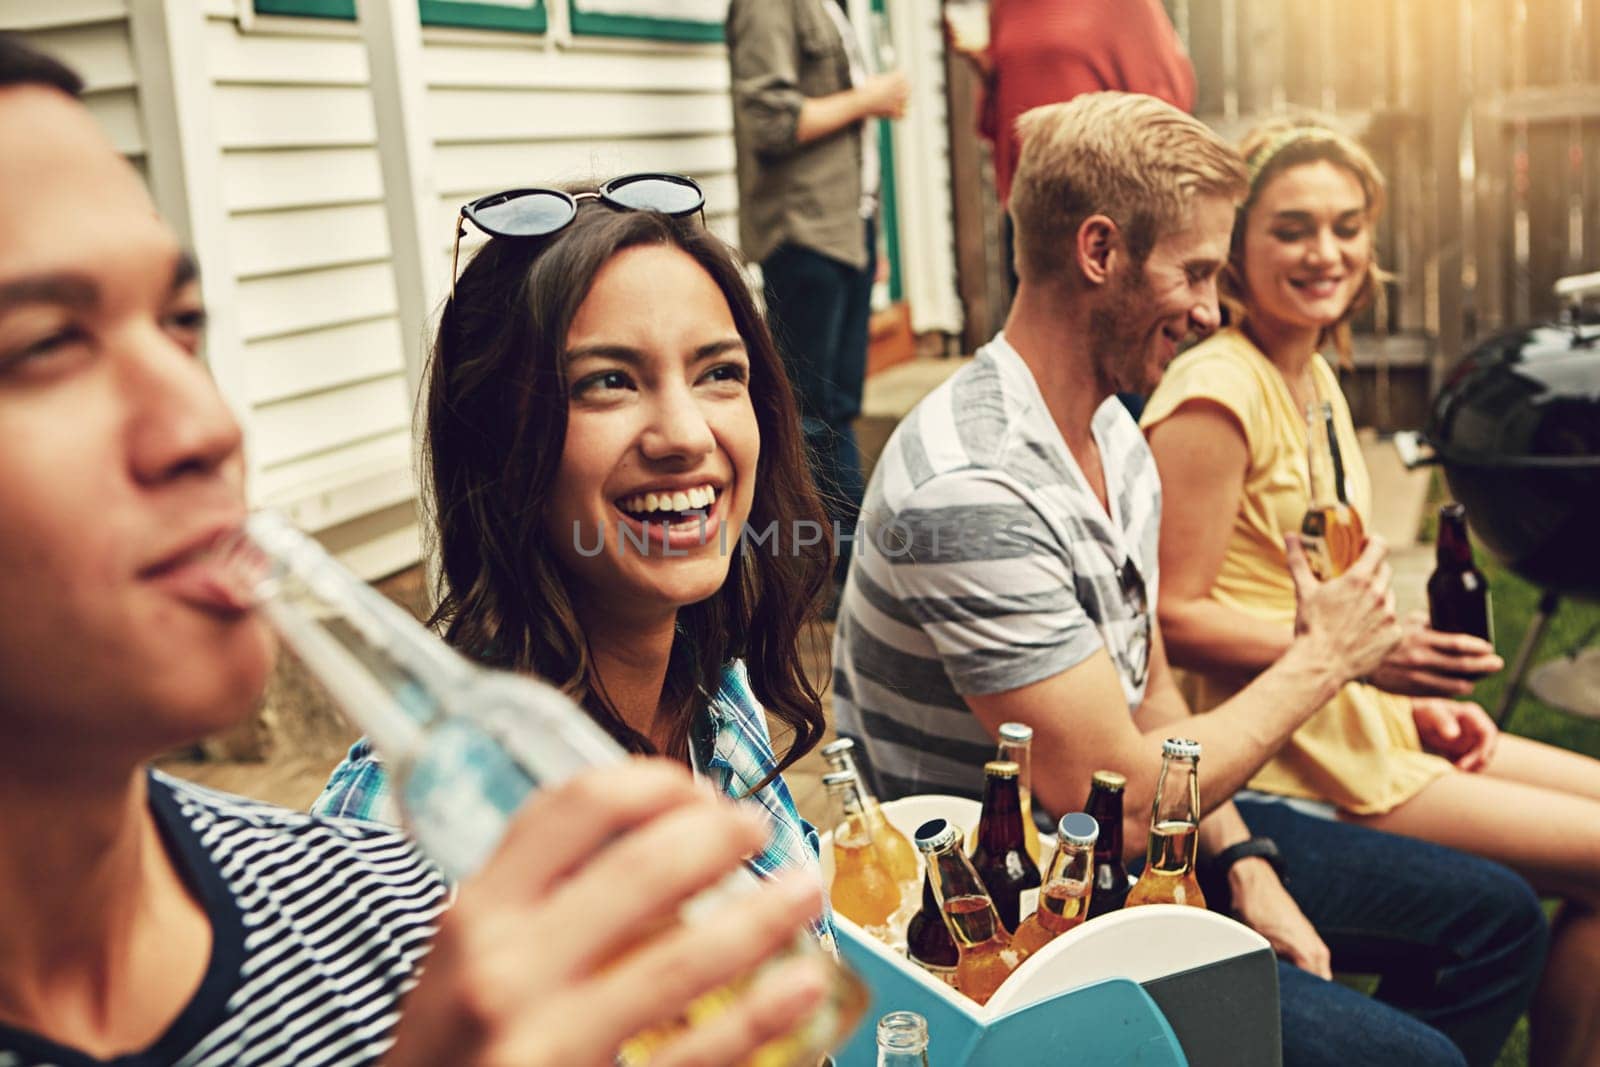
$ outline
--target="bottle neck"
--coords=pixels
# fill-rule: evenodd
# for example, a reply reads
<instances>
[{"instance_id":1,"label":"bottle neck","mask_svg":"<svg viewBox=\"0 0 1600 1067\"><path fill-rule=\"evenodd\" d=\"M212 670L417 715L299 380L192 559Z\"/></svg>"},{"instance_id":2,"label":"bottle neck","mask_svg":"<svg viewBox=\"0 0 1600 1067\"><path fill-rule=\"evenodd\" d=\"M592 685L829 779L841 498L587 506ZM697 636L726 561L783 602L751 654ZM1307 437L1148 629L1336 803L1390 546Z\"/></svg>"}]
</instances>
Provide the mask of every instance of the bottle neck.
<instances>
[{"instance_id":1,"label":"bottle neck","mask_svg":"<svg viewBox=\"0 0 1600 1067\"><path fill-rule=\"evenodd\" d=\"M858 847L872 844L872 829L864 815L864 806L858 785L853 781L826 785L833 815L835 841L850 847Z\"/></svg>"},{"instance_id":2,"label":"bottle neck","mask_svg":"<svg viewBox=\"0 0 1600 1067\"><path fill-rule=\"evenodd\" d=\"M1094 785L1086 809L1088 814L1095 818L1099 826L1099 836L1094 850L1097 862L1113 862L1120 867L1123 861L1123 799L1121 790L1110 790Z\"/></svg>"},{"instance_id":3,"label":"bottle neck","mask_svg":"<svg viewBox=\"0 0 1600 1067\"><path fill-rule=\"evenodd\" d=\"M1332 405L1325 402L1309 406L1307 413L1307 435L1310 500L1313 507L1328 507L1349 503L1341 452L1332 413Z\"/></svg>"},{"instance_id":4,"label":"bottle neck","mask_svg":"<svg viewBox=\"0 0 1600 1067\"><path fill-rule=\"evenodd\" d=\"M944 846L925 854L934 894L946 926L961 951L997 939L1009 940L992 899L972 864L960 850L958 839L953 839Z\"/></svg>"},{"instance_id":5,"label":"bottle neck","mask_svg":"<svg viewBox=\"0 0 1600 1067\"><path fill-rule=\"evenodd\" d=\"M1001 740L998 746L996 759L1015 762L1018 766L1017 784L1020 792L1027 793L1031 792L1031 741L1015 741Z\"/></svg>"},{"instance_id":6,"label":"bottle neck","mask_svg":"<svg viewBox=\"0 0 1600 1067\"><path fill-rule=\"evenodd\" d=\"M1474 564L1472 550L1464 518L1460 515L1447 513L1440 516L1436 547L1436 562L1438 567L1457 570L1473 569Z\"/></svg>"},{"instance_id":7,"label":"bottle neck","mask_svg":"<svg viewBox=\"0 0 1600 1067\"><path fill-rule=\"evenodd\" d=\"M1094 846L1086 846L1060 841L1051 860L1048 876L1044 879L1046 884L1059 881L1086 883L1090 881L1096 853Z\"/></svg>"},{"instance_id":8,"label":"bottle neck","mask_svg":"<svg viewBox=\"0 0 1600 1067\"><path fill-rule=\"evenodd\" d=\"M1018 781L1015 776L990 775L987 780L978 833L978 847L992 854L1025 848Z\"/></svg>"},{"instance_id":9,"label":"bottle neck","mask_svg":"<svg viewBox=\"0 0 1600 1067\"><path fill-rule=\"evenodd\" d=\"M484 670L447 646L404 610L333 561L320 547L297 532L261 524L264 535L253 535L270 562L270 574L261 586L262 612L354 723L392 763L403 763L420 746L423 730L450 712L452 701L484 674Z\"/></svg>"},{"instance_id":10,"label":"bottle neck","mask_svg":"<svg viewBox=\"0 0 1600 1067\"><path fill-rule=\"evenodd\" d=\"M1153 807L1152 826L1168 823L1187 823L1198 825L1199 815L1197 761L1187 756L1164 756Z\"/></svg>"}]
</instances>

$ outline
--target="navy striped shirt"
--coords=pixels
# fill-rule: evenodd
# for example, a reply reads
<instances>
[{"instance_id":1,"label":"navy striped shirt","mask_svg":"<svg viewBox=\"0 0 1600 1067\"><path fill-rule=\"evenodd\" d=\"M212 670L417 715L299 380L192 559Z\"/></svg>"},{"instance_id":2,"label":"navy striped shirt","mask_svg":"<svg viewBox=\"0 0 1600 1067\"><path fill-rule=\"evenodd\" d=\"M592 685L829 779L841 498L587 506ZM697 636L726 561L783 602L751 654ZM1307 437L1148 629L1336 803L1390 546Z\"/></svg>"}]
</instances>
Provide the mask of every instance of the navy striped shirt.
<instances>
[{"instance_id":1,"label":"navy striped shirt","mask_svg":"<svg viewBox=\"0 0 1600 1067\"><path fill-rule=\"evenodd\" d=\"M82 1067L108 1062L118 1067L331 1067L374 1063L391 1044L401 996L410 989L451 895L438 871L396 830L349 820L325 819L205 789L152 771L149 778L150 806L177 866L199 897L211 921L214 949L200 988L165 1033L149 1047L105 1062L20 1030L0 1025L0 1067Z\"/></svg>"}]
</instances>

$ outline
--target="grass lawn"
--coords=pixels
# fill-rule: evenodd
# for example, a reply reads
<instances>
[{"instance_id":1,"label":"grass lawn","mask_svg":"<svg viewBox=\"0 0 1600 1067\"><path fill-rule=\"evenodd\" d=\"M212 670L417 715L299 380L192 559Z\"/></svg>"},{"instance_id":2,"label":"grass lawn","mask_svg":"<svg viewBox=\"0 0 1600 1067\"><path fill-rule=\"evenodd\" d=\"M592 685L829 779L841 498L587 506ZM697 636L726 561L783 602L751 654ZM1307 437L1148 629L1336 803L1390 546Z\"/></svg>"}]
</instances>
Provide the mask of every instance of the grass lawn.
<instances>
[{"instance_id":1,"label":"grass lawn","mask_svg":"<svg viewBox=\"0 0 1600 1067\"><path fill-rule=\"evenodd\" d=\"M1503 726L1510 732L1600 758L1600 721L1580 718L1548 706L1525 690ZM1478 567L1487 575L1492 593L1497 649L1509 664L1534 616L1540 591L1507 571L1481 545L1477 552ZM1600 605L1576 601L1563 601L1533 658L1533 665L1564 655L1587 642L1600 641ZM1527 1063L1527 1019L1520 1021L1497 1061L1497 1067L1524 1067ZM1474 698L1492 711L1496 707L1506 680L1503 674L1487 679L1476 688Z\"/></svg>"}]
</instances>

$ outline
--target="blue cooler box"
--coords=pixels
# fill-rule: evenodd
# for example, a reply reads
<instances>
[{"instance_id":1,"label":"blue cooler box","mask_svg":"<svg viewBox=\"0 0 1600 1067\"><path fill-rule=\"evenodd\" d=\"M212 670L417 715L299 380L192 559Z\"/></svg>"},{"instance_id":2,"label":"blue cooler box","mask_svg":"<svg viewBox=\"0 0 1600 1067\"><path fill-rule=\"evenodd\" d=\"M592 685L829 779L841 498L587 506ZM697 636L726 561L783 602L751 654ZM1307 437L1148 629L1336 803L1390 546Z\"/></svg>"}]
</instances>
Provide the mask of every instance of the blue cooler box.
<instances>
[{"instance_id":1,"label":"blue cooler box","mask_svg":"<svg viewBox=\"0 0 1600 1067\"><path fill-rule=\"evenodd\" d=\"M1025 960L984 1006L977 1005L844 917L834 916L842 956L868 983L874 998L860 1028L835 1058L839 1067L875 1067L875 1020L890 1010L915 1010L929 1021L929 1067L1067 1065L1192 1065L1196 1067L1281 1067L1276 965L1270 944L1248 927L1202 909L1157 905L1108 914L1074 928ZM909 837L926 819L943 818L964 829L975 826L981 806L965 798L925 795L882 804L886 817ZM823 835L822 859L825 879L832 881L831 837Z\"/></svg>"}]
</instances>

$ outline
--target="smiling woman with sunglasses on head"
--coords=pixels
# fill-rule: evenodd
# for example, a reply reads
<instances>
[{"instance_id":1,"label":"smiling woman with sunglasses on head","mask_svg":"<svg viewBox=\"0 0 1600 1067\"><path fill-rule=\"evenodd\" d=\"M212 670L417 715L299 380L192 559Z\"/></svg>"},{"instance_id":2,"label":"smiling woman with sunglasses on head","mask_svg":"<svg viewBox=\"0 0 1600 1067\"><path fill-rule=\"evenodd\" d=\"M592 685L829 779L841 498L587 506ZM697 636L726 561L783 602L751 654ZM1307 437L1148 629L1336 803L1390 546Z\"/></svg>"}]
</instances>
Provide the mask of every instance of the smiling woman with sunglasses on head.
<instances>
[{"instance_id":1,"label":"smiling woman with sunglasses on head","mask_svg":"<svg viewBox=\"0 0 1600 1067\"><path fill-rule=\"evenodd\" d=\"M695 219L702 202L698 185L677 176L643 174L584 190L518 190L474 201L460 215L493 235L462 272L442 317L429 368L425 450L441 589L434 621L453 645L485 663L536 673L561 686L628 748L686 761L725 793L761 804L771 817L771 838L751 862L762 873L815 865L815 834L798 816L779 771L814 746L824 730L819 698L802 671L797 640L830 566L826 543L788 534L825 519L806 469L796 409L780 361L730 250ZM334 775L317 811L392 819L384 772L362 742ZM771 714L794 736L782 761L773 754L765 715ZM762 531L776 523L781 537L758 547L739 536L746 525Z\"/></svg>"}]
</instances>

